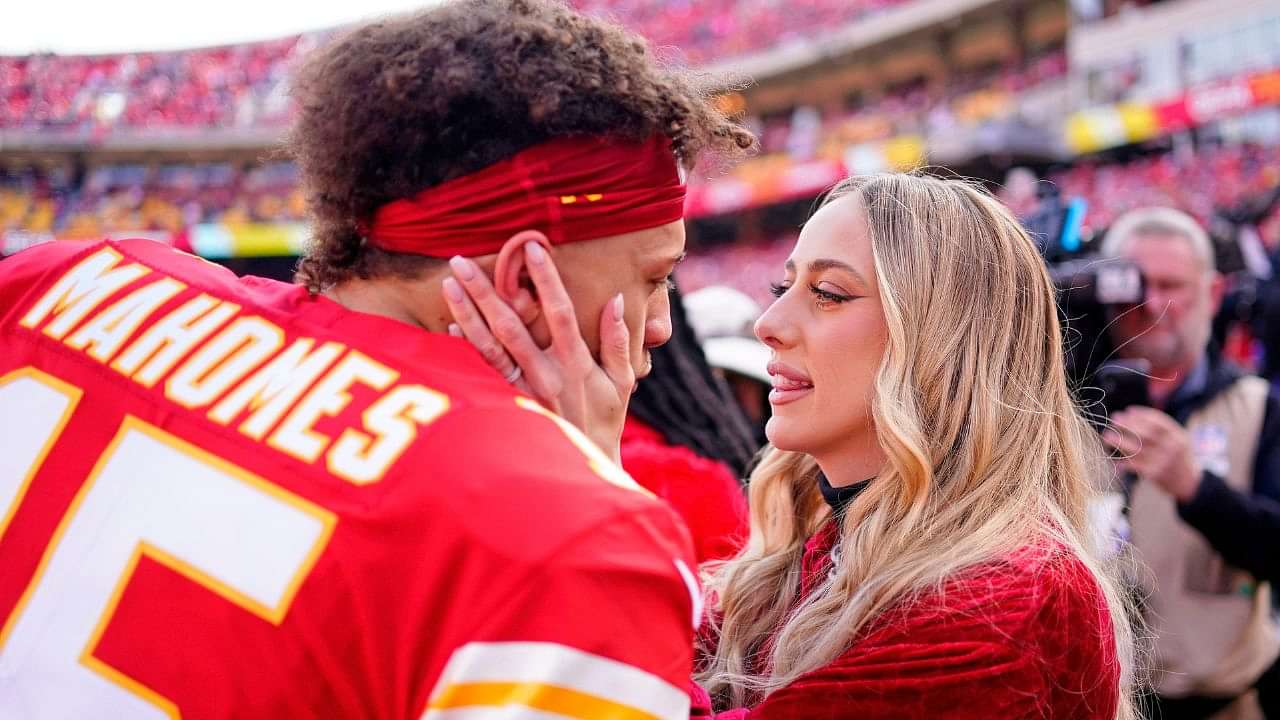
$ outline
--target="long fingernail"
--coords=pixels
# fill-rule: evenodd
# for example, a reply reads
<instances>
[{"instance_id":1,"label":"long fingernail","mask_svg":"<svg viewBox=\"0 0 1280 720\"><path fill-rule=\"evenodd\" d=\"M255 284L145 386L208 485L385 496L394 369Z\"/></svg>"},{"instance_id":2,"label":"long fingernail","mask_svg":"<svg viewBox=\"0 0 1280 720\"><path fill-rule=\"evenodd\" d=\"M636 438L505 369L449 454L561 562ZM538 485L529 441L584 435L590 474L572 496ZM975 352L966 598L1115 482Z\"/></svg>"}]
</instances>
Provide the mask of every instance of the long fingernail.
<instances>
[{"instance_id":1,"label":"long fingernail","mask_svg":"<svg viewBox=\"0 0 1280 720\"><path fill-rule=\"evenodd\" d=\"M463 337L463 333L459 325L455 323L449 323L447 330L449 335L460 338Z\"/></svg>"},{"instance_id":2,"label":"long fingernail","mask_svg":"<svg viewBox=\"0 0 1280 720\"><path fill-rule=\"evenodd\" d=\"M530 242L526 244L526 255L530 263L537 265L541 265L545 263L548 257L546 252L539 242Z\"/></svg>"},{"instance_id":3,"label":"long fingernail","mask_svg":"<svg viewBox=\"0 0 1280 720\"><path fill-rule=\"evenodd\" d=\"M459 256L455 256L448 261L455 274L464 281L469 281L475 278L475 273L474 265L466 259Z\"/></svg>"},{"instance_id":4,"label":"long fingernail","mask_svg":"<svg viewBox=\"0 0 1280 720\"><path fill-rule=\"evenodd\" d=\"M624 313L624 302L623 295L620 293L615 296L613 300L613 311L617 320L622 322Z\"/></svg>"},{"instance_id":5,"label":"long fingernail","mask_svg":"<svg viewBox=\"0 0 1280 720\"><path fill-rule=\"evenodd\" d=\"M448 277L443 280L443 290L447 297L451 300L459 303L463 301L464 295L462 288L453 277Z\"/></svg>"}]
</instances>

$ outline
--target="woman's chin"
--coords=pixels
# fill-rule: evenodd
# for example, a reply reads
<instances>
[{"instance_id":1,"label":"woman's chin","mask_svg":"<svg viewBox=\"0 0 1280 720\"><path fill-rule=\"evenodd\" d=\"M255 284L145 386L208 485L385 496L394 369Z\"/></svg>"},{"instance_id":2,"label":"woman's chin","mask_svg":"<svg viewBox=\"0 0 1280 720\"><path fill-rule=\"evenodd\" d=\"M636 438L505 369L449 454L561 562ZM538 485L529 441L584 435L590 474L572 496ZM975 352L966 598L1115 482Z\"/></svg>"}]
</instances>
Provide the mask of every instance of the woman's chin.
<instances>
[{"instance_id":1,"label":"woman's chin","mask_svg":"<svg viewBox=\"0 0 1280 720\"><path fill-rule=\"evenodd\" d=\"M795 427L794 423L774 415L766 424L765 433L766 437L772 446L780 450L792 452L805 452L807 445L804 437L808 434Z\"/></svg>"}]
</instances>

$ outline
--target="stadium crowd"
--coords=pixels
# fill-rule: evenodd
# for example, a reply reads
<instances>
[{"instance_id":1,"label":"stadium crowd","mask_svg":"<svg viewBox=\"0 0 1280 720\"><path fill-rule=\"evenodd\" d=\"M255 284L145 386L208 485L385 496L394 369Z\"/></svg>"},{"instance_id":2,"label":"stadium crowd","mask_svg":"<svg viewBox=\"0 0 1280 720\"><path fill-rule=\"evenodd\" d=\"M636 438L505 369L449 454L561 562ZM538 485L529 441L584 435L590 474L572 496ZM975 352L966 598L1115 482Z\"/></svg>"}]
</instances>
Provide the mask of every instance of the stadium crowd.
<instances>
[{"instance_id":1,"label":"stadium crowd","mask_svg":"<svg viewBox=\"0 0 1280 720\"><path fill-rule=\"evenodd\" d=\"M1234 144L1159 154L1122 164L1106 164L1087 159L1075 162L1070 167L1050 174L1048 179L1059 187L1063 196L1086 198L1089 204L1084 224L1087 229L1100 230L1110 225L1118 215L1132 208L1147 205L1175 207L1190 213L1203 223L1209 223L1217 212L1230 211L1253 198L1266 195L1280 185L1280 147L1272 145ZM1272 219L1271 230L1273 244L1280 229Z\"/></svg>"},{"instance_id":2,"label":"stadium crowd","mask_svg":"<svg viewBox=\"0 0 1280 720\"><path fill-rule=\"evenodd\" d=\"M107 233L134 231L162 231L177 233L197 223L215 222L230 226L250 222L288 222L301 220L304 212L302 197L297 187L297 168L289 163L278 162L241 168L231 163L146 165L105 165L87 172L79 184L69 169L38 170L30 169L0 177L0 230L18 230L69 238L88 238Z\"/></svg>"},{"instance_id":3,"label":"stadium crowd","mask_svg":"<svg viewBox=\"0 0 1280 720\"><path fill-rule=\"evenodd\" d=\"M0 129L39 131L74 130L103 132L114 129L219 128L284 125L291 114L284 83L293 61L326 36L330 31L245 44L192 50L96 55L58 55L0 56ZM583 11L612 18L664 48L678 48L689 64L702 64L805 39L907 0L808 0L784 3L777 0L717 0L709 2L650 0L581 0L573 4Z\"/></svg>"},{"instance_id":4,"label":"stadium crowd","mask_svg":"<svg viewBox=\"0 0 1280 720\"><path fill-rule=\"evenodd\" d=\"M296 36L280 39L226 47L165 52L88 56L41 54L0 58L0 128L38 131L122 128L228 127L283 123L288 117L284 83L290 59L313 44L307 38Z\"/></svg>"},{"instance_id":5,"label":"stadium crowd","mask_svg":"<svg viewBox=\"0 0 1280 720\"><path fill-rule=\"evenodd\" d=\"M858 93L850 95L842 106L820 107L801 106L792 111L747 117L746 122L758 134L763 153L785 153L795 156L811 155L814 149L824 141L844 143L882 139L898 134L944 133L962 125L976 124L1009 116L1016 112L1016 95L1049 81L1065 77L1067 69L1066 53L1060 48L1032 55L1015 64L949 75L945 83L912 82L875 94Z\"/></svg>"},{"instance_id":6,"label":"stadium crowd","mask_svg":"<svg viewBox=\"0 0 1280 720\"><path fill-rule=\"evenodd\" d=\"M576 0L570 4L585 12L619 20L626 26L643 35L655 46L677 48L693 64L730 58L774 46L807 39L873 13L902 4L909 0L803 0L788 2L777 0L712 0L708 2L653 0Z\"/></svg>"},{"instance_id":7,"label":"stadium crowd","mask_svg":"<svg viewBox=\"0 0 1280 720\"><path fill-rule=\"evenodd\" d=\"M1083 198L1088 205L1082 229L1087 237L1104 230L1123 212L1140 206L1165 206L1185 210L1207 226L1216 216L1236 214L1237 209L1258 201L1280 188L1280 148L1274 146L1230 145L1219 147L1204 147L1191 153L1171 152L1123 162L1082 161L1066 169L1050 172L1045 179L1059 187L1062 198ZM796 236L784 232L766 242L716 245L695 253L681 266L682 282L690 290L716 285L729 285L753 296L758 302L768 302L767 287ZM1257 228L1266 249L1280 249L1280 206L1272 207ZM1015 211L1028 210L1011 202Z\"/></svg>"},{"instance_id":8,"label":"stadium crowd","mask_svg":"<svg viewBox=\"0 0 1280 720\"><path fill-rule=\"evenodd\" d=\"M188 125L230 125L287 119L283 81L288 58L304 50L314 37L204 51L130 56L0 58L0 73L10 98L0 110L0 127L53 130L114 122L124 126L156 129ZM195 223L291 222L303 218L302 197L295 187L296 170L287 163L187 163L102 165L80 172L66 166L0 168L0 231L16 230L70 238L133 230L178 232ZM843 107L799 107L786 112L747 117L743 122L759 136L763 155L809 159L824 148L921 132L944 132L960 124L978 122L1012 112L1014 94L1066 73L1065 53L1057 49L1027 59L1020 65L954 76L944 87L912 83L873 98L853 98ZM107 94L117 97L116 114L98 112ZM625 5L631 18L647 18L639 6ZM194 87L183 89L180 77L197 77Z\"/></svg>"},{"instance_id":9,"label":"stadium crowd","mask_svg":"<svg viewBox=\"0 0 1280 720\"><path fill-rule=\"evenodd\" d=\"M42 170L31 168L0 175L0 231L25 231L82 239L106 233L137 231L179 232L196 223L301 222L305 212L294 165L283 161L259 165L239 166L230 163L102 166L88 171L77 185L72 171L64 167ZM1064 169L1050 172L1045 179L1057 186L1064 198L1083 197L1088 208L1082 227L1087 235L1104 229L1123 211L1146 204L1181 208L1207 224L1219 213L1229 213L1280 187L1280 147L1256 145L1227 145L1184 152L1168 152L1123 162L1084 159ZM775 242L708 247L694 254L681 269L689 289L720 284L733 285L763 302L771 274L794 237L783 232ZM1269 248L1280 244L1280 213L1272 212L1261 222L1260 233Z\"/></svg>"}]
</instances>

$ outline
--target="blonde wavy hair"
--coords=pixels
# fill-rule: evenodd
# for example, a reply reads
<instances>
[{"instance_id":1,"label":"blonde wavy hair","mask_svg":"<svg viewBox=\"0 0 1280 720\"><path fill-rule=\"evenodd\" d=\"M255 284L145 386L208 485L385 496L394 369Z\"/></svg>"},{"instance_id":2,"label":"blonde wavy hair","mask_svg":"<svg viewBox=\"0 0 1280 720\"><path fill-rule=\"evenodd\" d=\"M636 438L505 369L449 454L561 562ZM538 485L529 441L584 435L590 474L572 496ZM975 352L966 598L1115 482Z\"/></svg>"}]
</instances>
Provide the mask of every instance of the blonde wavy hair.
<instances>
[{"instance_id":1,"label":"blonde wavy hair","mask_svg":"<svg viewBox=\"0 0 1280 720\"><path fill-rule=\"evenodd\" d=\"M1099 478L1108 477L1097 435L1083 419L1067 385L1054 288L1033 241L1006 208L987 193L967 183L912 174L885 174L850 178L831 190L823 204L854 198L867 214L879 291L888 331L887 349L875 379L872 412L879 444L888 460L879 474L845 511L836 570L795 609L804 542L831 515L817 488L818 467L812 456L770 448L750 479L751 534L738 557L706 568L707 593L718 608L718 643L701 665L698 678L715 697L738 706L752 702L837 658L881 612L938 590L960 571L998 558L1020 547L1055 541L1080 558L1096 580L1109 606L1122 681L1119 720L1134 718L1134 637L1126 595L1092 543L1087 508ZM767 657L753 658L775 632ZM757 661L771 671L758 675Z\"/></svg>"}]
</instances>

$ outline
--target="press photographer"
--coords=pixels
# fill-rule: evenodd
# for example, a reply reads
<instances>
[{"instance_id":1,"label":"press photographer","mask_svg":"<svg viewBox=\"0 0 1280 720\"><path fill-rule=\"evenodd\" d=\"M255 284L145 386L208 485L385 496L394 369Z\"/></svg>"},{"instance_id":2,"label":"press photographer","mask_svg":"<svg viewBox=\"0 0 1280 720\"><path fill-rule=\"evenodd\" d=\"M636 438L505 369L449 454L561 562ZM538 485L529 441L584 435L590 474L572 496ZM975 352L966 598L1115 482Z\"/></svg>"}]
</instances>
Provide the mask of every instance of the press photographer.
<instances>
[{"instance_id":1,"label":"press photographer","mask_svg":"<svg viewBox=\"0 0 1280 720\"><path fill-rule=\"evenodd\" d=\"M1100 244L1103 262L1127 261L1141 273L1141 302L1105 305L1106 332L1116 357L1149 367L1144 398L1112 414L1102 439L1116 451L1118 472L1135 477L1128 497L1133 551L1146 568L1148 620L1155 642L1152 656L1153 718L1204 718L1255 702L1250 691L1256 688L1268 717L1280 717L1275 664L1280 652L1280 633L1274 617L1271 583L1280 577L1280 560L1274 550L1280 543L1280 397L1260 378L1247 374L1224 360L1211 342L1211 325L1223 299L1224 286L1208 234L1193 218L1177 210L1153 207L1134 210L1118 218Z\"/></svg>"}]
</instances>

